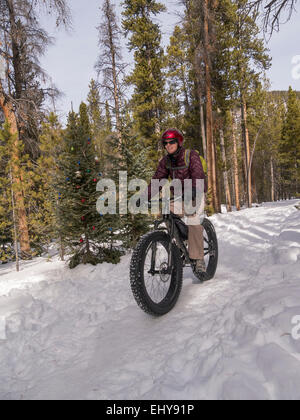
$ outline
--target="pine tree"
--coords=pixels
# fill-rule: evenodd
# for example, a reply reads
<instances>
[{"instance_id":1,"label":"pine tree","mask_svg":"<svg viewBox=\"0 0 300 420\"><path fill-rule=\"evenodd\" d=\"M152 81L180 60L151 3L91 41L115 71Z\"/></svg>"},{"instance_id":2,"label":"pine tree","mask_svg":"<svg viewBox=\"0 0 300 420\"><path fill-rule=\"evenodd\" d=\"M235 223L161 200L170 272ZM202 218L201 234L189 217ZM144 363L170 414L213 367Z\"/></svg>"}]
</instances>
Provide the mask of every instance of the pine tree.
<instances>
[{"instance_id":1,"label":"pine tree","mask_svg":"<svg viewBox=\"0 0 300 420\"><path fill-rule=\"evenodd\" d=\"M251 108L255 108L258 104L253 99L257 90L261 85L260 79L265 70L269 68L270 62L263 40L259 38L259 29L256 23L257 13L248 13L246 9L246 0L225 0L220 2L216 11L217 25L216 35L217 45L214 63L213 84L215 87L215 99L218 107L224 114L229 109L240 108L241 118L241 122L244 150L244 174L248 205L251 206L252 200L252 179L255 175L251 169L251 132L251 128L249 124L248 118L251 113Z\"/></svg>"},{"instance_id":2,"label":"pine tree","mask_svg":"<svg viewBox=\"0 0 300 420\"><path fill-rule=\"evenodd\" d=\"M279 152L282 175L282 180L284 187L284 192L285 198L291 198L291 196L299 194L300 174L300 101L297 99L296 94L291 87L289 89L287 105L287 110L283 127Z\"/></svg>"},{"instance_id":3,"label":"pine tree","mask_svg":"<svg viewBox=\"0 0 300 420\"><path fill-rule=\"evenodd\" d=\"M56 237L56 219L57 203L56 194L53 186L58 168L57 163L57 158L62 151L63 143L63 130L56 114L52 112L45 118L41 126L40 141L40 157L38 158L36 167L34 171L34 178L36 187L34 196L32 200L36 206L35 211L33 211L30 219L34 229L36 246L47 246L55 239L61 239ZM60 242L60 253L63 260L63 250Z\"/></svg>"},{"instance_id":4,"label":"pine tree","mask_svg":"<svg viewBox=\"0 0 300 420\"><path fill-rule=\"evenodd\" d=\"M105 106L105 130L106 136L110 135L112 132L112 123L110 109L108 101L106 101Z\"/></svg>"},{"instance_id":5,"label":"pine tree","mask_svg":"<svg viewBox=\"0 0 300 420\"><path fill-rule=\"evenodd\" d=\"M128 78L128 82L134 86L134 91L131 102L138 131L143 140L146 147L150 146L150 160L155 162L158 156L158 136L160 135L164 111L164 79L163 75L164 59L163 50L161 46L161 32L159 26L153 22L153 18L166 9L163 5L155 0L125 0L124 3L123 19L122 23L126 36L130 35L129 42L129 49L134 52L134 59L135 67L131 74Z\"/></svg>"},{"instance_id":6,"label":"pine tree","mask_svg":"<svg viewBox=\"0 0 300 420\"><path fill-rule=\"evenodd\" d=\"M217 1L183 0L185 7L185 12L184 27L190 43L189 57L192 67L191 75L194 82L193 105L197 110L198 144L202 137L202 145L203 153L206 157L208 169L208 186L209 190L208 199L211 203L215 211L220 212L220 207L217 184L216 149L216 140L214 135L213 100L213 87L212 83L213 69L213 59L215 52L216 37L215 36L215 18Z\"/></svg>"},{"instance_id":7,"label":"pine tree","mask_svg":"<svg viewBox=\"0 0 300 420\"><path fill-rule=\"evenodd\" d=\"M100 26L97 28L99 32L99 43L100 53L95 67L99 75L101 75L101 80L100 84L106 97L113 106L113 110L117 134L120 144L122 141L121 131L122 127L121 115L122 97L122 86L121 79L125 67L122 61L120 42L121 32L118 25L114 6L111 0L104 0L102 8L102 20Z\"/></svg>"},{"instance_id":8,"label":"pine tree","mask_svg":"<svg viewBox=\"0 0 300 420\"><path fill-rule=\"evenodd\" d=\"M188 41L187 36L179 26L176 26L170 39L170 43L167 49L168 77L172 95L171 99L175 102L175 113L177 110L177 104L179 101L179 111L183 107L184 114L188 115L190 108L190 101L189 86L190 82L188 78L190 69L189 61L187 57L188 45Z\"/></svg>"},{"instance_id":9,"label":"pine tree","mask_svg":"<svg viewBox=\"0 0 300 420\"><path fill-rule=\"evenodd\" d=\"M47 33L40 27L38 16L42 9L55 15L57 19L57 25L68 25L69 15L65 0L37 0L33 2L28 0L21 1L13 0L0 0L0 40L1 48L0 53L6 64L6 71L5 78L0 80L0 106L10 126L11 134L14 138L11 150L11 157L12 163L11 167L13 183L16 187L15 196L16 214L18 221L20 245L23 258L29 258L31 253L26 203L24 197L24 192L27 187L24 182L31 170L24 161L24 154L28 153L34 160L39 156L38 140L38 129L42 114L40 110L47 93L54 92L54 89L42 89L41 82L45 83L45 74L40 65L39 59L49 44L50 39Z\"/></svg>"},{"instance_id":10,"label":"pine tree","mask_svg":"<svg viewBox=\"0 0 300 420\"><path fill-rule=\"evenodd\" d=\"M285 110L282 101L277 99L269 92L262 94L263 102L261 109L256 113L252 112L249 119L251 136L253 136L256 142L253 146L252 154L254 151L253 161L253 173L255 173L257 196L258 202L269 201L274 201L280 197L280 164L278 155L284 119ZM252 120L255 122L254 129L251 127L253 123Z\"/></svg>"},{"instance_id":11,"label":"pine tree","mask_svg":"<svg viewBox=\"0 0 300 420\"><path fill-rule=\"evenodd\" d=\"M105 132L104 119L102 115L101 103L99 89L95 81L92 79L89 86L89 91L87 99L88 105L88 112L90 124L91 135L94 141L97 152L100 160L102 161L104 157L105 149Z\"/></svg>"},{"instance_id":12,"label":"pine tree","mask_svg":"<svg viewBox=\"0 0 300 420\"><path fill-rule=\"evenodd\" d=\"M10 153L9 149L11 144L11 137L9 125L6 123L2 129L0 129L0 261L6 262L15 257L13 246L13 221L11 205L12 203L12 195L10 177Z\"/></svg>"},{"instance_id":13,"label":"pine tree","mask_svg":"<svg viewBox=\"0 0 300 420\"><path fill-rule=\"evenodd\" d=\"M237 78L239 89L242 120L242 128L244 145L245 159L245 174L247 190L247 196L248 206L251 207L252 203L252 178L253 174L251 170L251 139L249 139L248 114L248 110L251 105L251 88L254 93L259 87L259 80L260 72L266 70L270 67L270 59L267 54L266 49L262 40L258 38L259 29L256 23L257 15L247 15L241 7L238 15L239 19L236 33L238 42L237 47L237 53L235 65L237 70ZM256 72L253 71L253 63L256 67Z\"/></svg>"},{"instance_id":14,"label":"pine tree","mask_svg":"<svg viewBox=\"0 0 300 420\"><path fill-rule=\"evenodd\" d=\"M167 107L168 118L166 122L166 126L179 128L185 133L185 143L187 147L194 148L202 151L202 155L205 156L205 148L203 147L206 141L201 142L201 135L205 140L205 131L200 135L199 106L197 84L193 71L193 64L191 59L192 41L184 27L176 26L170 39L169 45L167 49L167 60L168 68L167 79L169 90L168 94ZM203 124L201 128L205 128Z\"/></svg>"}]
</instances>

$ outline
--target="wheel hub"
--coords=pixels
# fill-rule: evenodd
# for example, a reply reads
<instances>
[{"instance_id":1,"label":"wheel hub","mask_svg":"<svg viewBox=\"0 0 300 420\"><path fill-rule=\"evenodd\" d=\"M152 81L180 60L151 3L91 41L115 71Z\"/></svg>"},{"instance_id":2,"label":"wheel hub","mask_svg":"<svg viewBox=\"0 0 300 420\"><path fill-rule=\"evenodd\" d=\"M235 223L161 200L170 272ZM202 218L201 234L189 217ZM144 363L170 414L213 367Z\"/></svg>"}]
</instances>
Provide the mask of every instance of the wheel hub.
<instances>
[{"instance_id":1,"label":"wheel hub","mask_svg":"<svg viewBox=\"0 0 300 420\"><path fill-rule=\"evenodd\" d=\"M169 271L168 263L167 262L163 262L160 266L159 272L161 281L165 283L169 281L170 274Z\"/></svg>"}]
</instances>

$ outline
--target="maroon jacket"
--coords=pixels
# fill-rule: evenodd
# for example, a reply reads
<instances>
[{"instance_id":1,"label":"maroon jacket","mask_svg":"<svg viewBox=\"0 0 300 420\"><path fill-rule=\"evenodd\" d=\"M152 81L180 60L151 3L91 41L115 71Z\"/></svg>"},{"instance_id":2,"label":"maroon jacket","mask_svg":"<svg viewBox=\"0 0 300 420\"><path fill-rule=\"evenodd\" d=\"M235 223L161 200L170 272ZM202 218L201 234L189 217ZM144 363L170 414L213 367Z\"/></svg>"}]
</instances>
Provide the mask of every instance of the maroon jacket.
<instances>
[{"instance_id":1,"label":"maroon jacket","mask_svg":"<svg viewBox=\"0 0 300 420\"><path fill-rule=\"evenodd\" d=\"M190 163L189 168L182 169L178 170L167 169L166 165L167 165L168 156L166 156L160 161L157 169L152 179L156 179L160 180L169 178L169 176L173 179L180 179L182 183L182 188L184 188L184 179L192 179L192 186L196 188L196 179L205 179L205 192L207 192L207 185L203 168L199 154L195 151L191 149L190 158ZM185 149L182 147L180 151L172 163L172 167L180 167L185 166ZM151 200L151 182L148 188L148 199Z\"/></svg>"}]
</instances>

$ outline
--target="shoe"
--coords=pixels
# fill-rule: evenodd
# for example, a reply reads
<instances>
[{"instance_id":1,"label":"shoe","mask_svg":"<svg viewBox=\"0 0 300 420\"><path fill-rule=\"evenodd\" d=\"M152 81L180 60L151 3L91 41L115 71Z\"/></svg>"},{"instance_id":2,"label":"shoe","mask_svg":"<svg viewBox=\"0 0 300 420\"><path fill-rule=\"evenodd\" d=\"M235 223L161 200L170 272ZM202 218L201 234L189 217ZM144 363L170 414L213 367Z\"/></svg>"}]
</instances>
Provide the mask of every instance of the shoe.
<instances>
[{"instance_id":1,"label":"shoe","mask_svg":"<svg viewBox=\"0 0 300 420\"><path fill-rule=\"evenodd\" d=\"M195 268L196 272L201 273L205 273L206 271L206 267L204 259L199 259L197 260L196 261Z\"/></svg>"}]
</instances>

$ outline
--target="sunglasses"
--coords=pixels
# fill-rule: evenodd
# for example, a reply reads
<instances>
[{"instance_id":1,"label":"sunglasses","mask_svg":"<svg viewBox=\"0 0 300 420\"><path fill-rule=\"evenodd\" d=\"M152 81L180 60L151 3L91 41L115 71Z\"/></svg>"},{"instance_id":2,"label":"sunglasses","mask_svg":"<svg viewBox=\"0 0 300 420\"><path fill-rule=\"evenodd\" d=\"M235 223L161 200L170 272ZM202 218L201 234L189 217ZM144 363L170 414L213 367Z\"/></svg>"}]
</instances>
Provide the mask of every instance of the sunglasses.
<instances>
[{"instance_id":1,"label":"sunglasses","mask_svg":"<svg viewBox=\"0 0 300 420\"><path fill-rule=\"evenodd\" d=\"M163 141L163 146L166 147L168 145L173 145L177 143L179 141L176 139L174 139L170 141Z\"/></svg>"}]
</instances>

